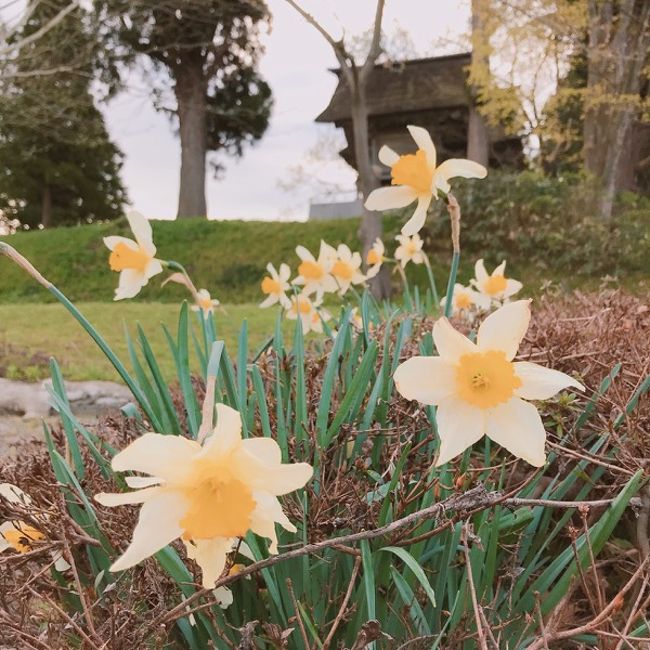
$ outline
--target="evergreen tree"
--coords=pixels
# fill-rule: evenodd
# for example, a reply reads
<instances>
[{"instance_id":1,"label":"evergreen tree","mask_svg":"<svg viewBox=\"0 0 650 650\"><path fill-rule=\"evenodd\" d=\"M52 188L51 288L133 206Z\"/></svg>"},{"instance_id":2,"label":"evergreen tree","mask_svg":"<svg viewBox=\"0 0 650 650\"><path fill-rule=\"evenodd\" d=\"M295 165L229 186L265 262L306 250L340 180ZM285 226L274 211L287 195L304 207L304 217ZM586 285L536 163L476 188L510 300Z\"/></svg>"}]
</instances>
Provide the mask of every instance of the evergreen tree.
<instances>
[{"instance_id":1,"label":"evergreen tree","mask_svg":"<svg viewBox=\"0 0 650 650\"><path fill-rule=\"evenodd\" d=\"M109 138L102 115L95 105L91 87L96 76L101 52L90 14L78 7L55 27L38 39L21 49L18 56L4 66L0 102L0 211L31 226L41 224L45 227L119 217L126 197L119 175L122 164L122 154ZM47 3L39 3L28 22L16 38L22 38L36 32L68 3L63 0L54 0Z\"/></svg>"},{"instance_id":2,"label":"evergreen tree","mask_svg":"<svg viewBox=\"0 0 650 650\"><path fill-rule=\"evenodd\" d=\"M157 75L148 75L153 85L154 106L178 119L181 148L180 187L178 217L206 216L207 211L205 192L206 162L208 152L223 152L240 157L245 146L260 138L267 128L272 104L270 88L257 72L257 65L262 49L259 39L259 27L270 20L264 0L142 0L136 3L125 0L106 0L98 5L102 8L102 21L108 32L116 36L118 44L117 53L122 60L136 61L139 55L146 55L153 64ZM214 170L220 169L221 163L213 161Z\"/></svg>"}]
</instances>

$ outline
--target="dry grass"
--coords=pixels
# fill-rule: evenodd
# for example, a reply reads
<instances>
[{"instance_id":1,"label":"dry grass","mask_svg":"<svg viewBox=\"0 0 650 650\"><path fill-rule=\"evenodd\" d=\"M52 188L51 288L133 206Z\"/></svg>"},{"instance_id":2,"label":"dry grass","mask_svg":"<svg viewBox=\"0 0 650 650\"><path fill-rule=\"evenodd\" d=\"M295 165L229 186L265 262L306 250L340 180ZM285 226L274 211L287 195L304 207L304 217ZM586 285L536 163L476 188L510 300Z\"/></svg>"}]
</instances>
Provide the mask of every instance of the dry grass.
<instances>
[{"instance_id":1,"label":"dry grass","mask_svg":"<svg viewBox=\"0 0 650 650\"><path fill-rule=\"evenodd\" d=\"M122 649L174 646L174 630L150 627L158 616L174 605L172 585L154 560L146 561L100 600L96 597L83 547L89 540L67 514L43 445L26 445L17 459L0 466L0 480L17 484L32 496L39 510L50 514L46 543L34 544L34 550L24 556L8 552L0 556L0 640L20 648L69 648L70 633L82 638L80 647ZM520 356L580 377L590 395L618 362L623 366L581 433L564 440L558 460L547 475L565 475L585 453L582 440L595 433L608 439L591 466L606 464L606 470L591 498L610 498L618 492L631 473L642 467L650 471L650 404L646 396L617 429L614 424L650 370L650 310L643 300L618 292L540 300ZM560 639L564 631L583 625L598 632L603 648L642 647L621 641L622 630L629 632L629 623L648 602L649 571L641 566L649 551L647 527L639 526L638 515L630 511L618 526L615 537L539 629L548 635L544 647L562 648L575 647ZM389 468L420 432L431 429L421 408L393 394L389 407L395 423L394 429L369 431L361 453L349 467L345 449L361 432L345 426L320 460L320 491L309 493L309 542L317 542L337 535L340 530L355 532L376 527L380 502L368 503L366 496L372 485L365 470L378 437L384 438L379 466ZM431 437L417 438L396 488L394 520L401 516L412 502L439 485L425 482ZM77 568L81 583L77 586L87 603L85 620L65 614L65 599L71 597L68 585L56 583L49 570L51 546L60 547ZM138 513L135 508L99 509L102 527L114 548L124 549ZM308 436L315 442L315 419L327 357L313 352L308 367ZM98 434L119 449L139 434L132 421L108 418L100 424ZM566 429L572 426L585 404L561 398L545 405L545 421L562 420ZM507 490L515 491L533 475L523 463L507 459ZM564 540L574 538L599 513L598 509L576 511L565 531ZM113 489L90 461L83 486L87 494ZM455 488L460 493L475 485L482 465L478 456L469 471L455 476ZM601 621L593 622L632 576L635 583ZM15 512L0 503L0 519L38 517L37 511ZM386 541L391 545L408 545L415 533L407 527ZM290 518L300 519L302 507L290 498L284 501ZM294 458L303 459L311 446L293 442L290 447ZM446 643L445 648L459 648L467 641L458 630ZM262 359L259 367L269 388L274 380L270 366ZM405 358L417 352L418 331L402 353ZM268 389L269 412L274 413L274 392ZM548 425L550 446L561 444ZM614 460L606 456L613 446L620 450ZM418 323L421 333L430 329L431 322ZM343 594L327 593L324 597L339 601ZM55 441L63 448L64 437L58 430ZM342 552L358 555L356 548L341 548ZM492 471L496 477L503 467L499 463ZM650 494L643 507L650 509Z\"/></svg>"}]
</instances>

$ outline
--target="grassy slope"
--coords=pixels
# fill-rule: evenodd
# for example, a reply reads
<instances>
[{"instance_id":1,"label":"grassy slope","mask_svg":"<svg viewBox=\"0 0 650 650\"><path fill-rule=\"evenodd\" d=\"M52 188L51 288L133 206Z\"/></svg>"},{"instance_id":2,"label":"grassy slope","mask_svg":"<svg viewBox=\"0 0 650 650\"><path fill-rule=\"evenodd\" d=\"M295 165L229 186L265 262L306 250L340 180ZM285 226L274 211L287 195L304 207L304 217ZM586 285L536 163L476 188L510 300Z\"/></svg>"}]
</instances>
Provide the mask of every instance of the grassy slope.
<instances>
[{"instance_id":1,"label":"grassy slope","mask_svg":"<svg viewBox=\"0 0 650 650\"><path fill-rule=\"evenodd\" d=\"M118 380L116 372L88 336L63 307L57 304L24 304L0 305L0 374L16 378L40 379L48 376L47 363L50 356L55 357L62 367L65 378L69 380L101 379ZM124 322L128 327L130 334L134 337L137 321L141 324L152 346L164 373L169 377L174 376L173 361L160 326L163 322L174 334L180 308L176 304L133 302L113 303L91 302L78 305L123 361L130 367L124 333ZM224 313L217 312L218 335L224 338L231 354L235 354L239 330L244 319L248 320L250 348L255 350L273 330L277 311L273 309L262 310L251 304L227 305Z\"/></svg>"},{"instance_id":2,"label":"grassy slope","mask_svg":"<svg viewBox=\"0 0 650 650\"><path fill-rule=\"evenodd\" d=\"M154 236L160 258L174 260L185 264L198 287L207 287L224 303L249 302L261 299L259 285L269 261L276 263L287 261L295 266L295 246L300 242L315 251L321 238L337 243L344 242L356 247L357 220L314 223L294 223L229 221L219 222L202 219L189 219L178 222L153 222ZM130 236L126 220L116 223L90 225L52 230L45 233L36 231L21 233L4 239L32 261L39 270L73 300L94 301L111 300L117 277L107 266L108 253L101 238L111 233ZM0 260L0 302L52 300L46 293L20 270L4 260ZM164 300L177 301L185 296L183 288L176 286L161 288L157 277L143 292L142 297L150 301Z\"/></svg>"}]
</instances>

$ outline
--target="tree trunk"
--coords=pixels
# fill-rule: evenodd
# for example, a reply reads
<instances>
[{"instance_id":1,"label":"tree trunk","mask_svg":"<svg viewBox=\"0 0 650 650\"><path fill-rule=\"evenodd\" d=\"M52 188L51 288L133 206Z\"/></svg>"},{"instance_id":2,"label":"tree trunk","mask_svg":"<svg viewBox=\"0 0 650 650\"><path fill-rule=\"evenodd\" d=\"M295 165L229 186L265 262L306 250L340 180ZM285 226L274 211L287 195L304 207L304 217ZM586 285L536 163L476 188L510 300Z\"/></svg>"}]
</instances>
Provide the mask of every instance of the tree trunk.
<instances>
[{"instance_id":1,"label":"tree trunk","mask_svg":"<svg viewBox=\"0 0 650 650\"><path fill-rule=\"evenodd\" d=\"M476 162L487 168L489 163L489 139L486 121L477 108L473 105L476 100L476 89L470 89L472 105L469 110L467 142L467 158ZM472 32L471 36L472 48L472 66L483 66L489 73L490 60L489 56L490 46L490 36L486 22L484 0L472 0L471 5L472 12L471 21Z\"/></svg>"},{"instance_id":2,"label":"tree trunk","mask_svg":"<svg viewBox=\"0 0 650 650\"><path fill-rule=\"evenodd\" d=\"M52 200L51 187L46 183L43 189L42 198L41 223L44 229L52 227Z\"/></svg>"},{"instance_id":3,"label":"tree trunk","mask_svg":"<svg viewBox=\"0 0 650 650\"><path fill-rule=\"evenodd\" d=\"M480 164L487 168L489 163L489 140L487 126L484 118L475 107L471 106L469 111L468 132L467 158Z\"/></svg>"},{"instance_id":4,"label":"tree trunk","mask_svg":"<svg viewBox=\"0 0 650 650\"><path fill-rule=\"evenodd\" d=\"M189 59L181 62L175 71L176 84L175 91L177 100L181 149L181 161L178 218L207 216L205 185L206 177L207 131L207 110L206 85L203 73L203 59Z\"/></svg>"},{"instance_id":5,"label":"tree trunk","mask_svg":"<svg viewBox=\"0 0 650 650\"><path fill-rule=\"evenodd\" d=\"M368 118L368 112L365 97L365 88L360 87L357 82L357 87L351 89L352 101L351 109L353 133L353 144L358 173L358 180L357 185L362 195L364 200L372 190L380 186L370 158ZM381 213L368 210L364 207L358 234L362 249L362 256L365 264L368 252L377 238L383 238L383 222ZM390 277L384 264L379 274L369 281L371 291L375 297L381 300L390 296Z\"/></svg>"},{"instance_id":6,"label":"tree trunk","mask_svg":"<svg viewBox=\"0 0 650 650\"><path fill-rule=\"evenodd\" d=\"M637 3L633 0L588 0L588 80L583 132L584 137L583 157L586 170L600 179L602 191L599 202L599 214L604 219L611 220L616 192L625 187L633 187L635 178L629 178L636 168L638 161L630 161L629 157L634 154L639 155L639 147L626 148L625 143L629 142L636 125L639 110L637 100L640 96L644 76L643 71L650 47L650 2Z\"/></svg>"}]
</instances>

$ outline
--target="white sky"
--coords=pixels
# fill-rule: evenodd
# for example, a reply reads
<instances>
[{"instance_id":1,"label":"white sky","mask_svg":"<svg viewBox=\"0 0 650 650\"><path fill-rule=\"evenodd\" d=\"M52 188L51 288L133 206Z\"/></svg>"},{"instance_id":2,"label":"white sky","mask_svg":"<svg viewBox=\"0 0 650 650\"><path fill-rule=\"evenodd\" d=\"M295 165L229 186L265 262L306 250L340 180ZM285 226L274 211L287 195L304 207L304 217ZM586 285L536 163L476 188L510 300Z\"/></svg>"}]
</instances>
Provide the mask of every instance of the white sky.
<instances>
[{"instance_id":1,"label":"white sky","mask_svg":"<svg viewBox=\"0 0 650 650\"><path fill-rule=\"evenodd\" d=\"M278 180L285 176L289 167L300 162L317 141L320 127L312 121L327 105L336 85L336 77L327 70L336 65L335 57L326 41L283 0L267 0L273 15L272 32L264 38L266 52L261 61L260 70L272 89L275 103L269 128L261 141L247 150L241 160L226 160L226 172L216 181L209 172L206 186L209 218L222 219L305 219L312 190L308 188L290 195L278 187ZM133 207L150 218L173 219L177 209L180 157L180 145L168 117L154 111L143 82L134 78L127 92L120 95L104 108L108 127L112 137L126 156L123 177ZM407 30L419 54L424 56L442 52L435 48L435 42L447 37L457 37L466 31L469 18L469 0L387 0L384 26L389 33L396 23ZM372 24L375 0L303 0L303 6L321 20L334 35L339 36L343 24L347 33L353 35L365 32ZM335 172L336 179L352 188L356 174L342 163Z\"/></svg>"}]
</instances>

